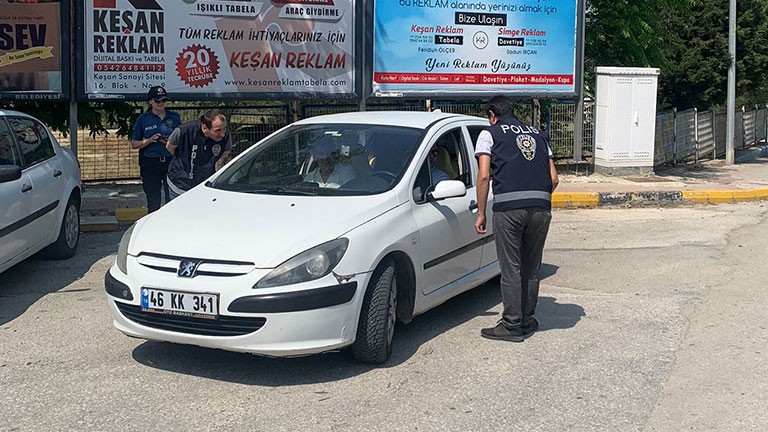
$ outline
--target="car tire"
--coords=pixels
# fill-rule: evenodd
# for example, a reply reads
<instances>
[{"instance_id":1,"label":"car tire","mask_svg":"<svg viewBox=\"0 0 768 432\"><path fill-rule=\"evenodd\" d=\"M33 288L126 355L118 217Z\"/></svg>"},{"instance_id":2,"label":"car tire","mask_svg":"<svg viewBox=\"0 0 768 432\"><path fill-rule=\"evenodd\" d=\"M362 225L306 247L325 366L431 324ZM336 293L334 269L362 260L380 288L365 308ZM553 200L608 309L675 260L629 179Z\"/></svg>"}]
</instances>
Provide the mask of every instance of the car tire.
<instances>
[{"instance_id":1,"label":"car tire","mask_svg":"<svg viewBox=\"0 0 768 432\"><path fill-rule=\"evenodd\" d=\"M44 251L45 256L55 259L67 259L72 257L75 253L79 243L80 231L80 221L79 217L80 213L79 204L73 195L71 196L67 203L58 236L57 240L46 248Z\"/></svg>"},{"instance_id":2,"label":"car tire","mask_svg":"<svg viewBox=\"0 0 768 432\"><path fill-rule=\"evenodd\" d=\"M397 299L396 266L392 260L388 259L380 264L375 270L369 283L364 297L355 341L352 346L352 354L355 359L362 362L372 364L381 364L388 360L391 354L396 319Z\"/></svg>"}]
</instances>

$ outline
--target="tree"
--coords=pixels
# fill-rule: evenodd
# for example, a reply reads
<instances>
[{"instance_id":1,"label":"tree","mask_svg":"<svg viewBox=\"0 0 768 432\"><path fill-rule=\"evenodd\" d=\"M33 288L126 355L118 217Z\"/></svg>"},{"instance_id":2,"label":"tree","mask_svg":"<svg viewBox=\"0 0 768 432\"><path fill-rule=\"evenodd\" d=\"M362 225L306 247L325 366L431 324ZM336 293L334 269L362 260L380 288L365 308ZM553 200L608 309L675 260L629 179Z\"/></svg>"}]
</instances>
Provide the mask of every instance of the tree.
<instances>
[{"instance_id":1,"label":"tree","mask_svg":"<svg viewBox=\"0 0 768 432\"><path fill-rule=\"evenodd\" d=\"M109 129L117 129L117 136L126 136L130 135L134 122L140 113L140 104L135 102L79 102L78 107L78 124L80 128L89 130L90 135L107 134ZM66 135L69 131L69 103L64 101L36 101L15 100L4 102L1 106L7 109L17 110L33 115L43 121L47 126L53 130L61 132Z\"/></svg>"},{"instance_id":2,"label":"tree","mask_svg":"<svg viewBox=\"0 0 768 432\"><path fill-rule=\"evenodd\" d=\"M668 44L676 42L674 34L664 31L664 11L673 11L683 15L692 5L691 0L659 0L652 2L637 0L587 0L585 15L585 81L588 85L594 81L594 67L599 66L653 67L666 67L669 63L664 48Z\"/></svg>"},{"instance_id":3,"label":"tree","mask_svg":"<svg viewBox=\"0 0 768 432\"><path fill-rule=\"evenodd\" d=\"M768 19L768 0L740 0L737 4L738 23L737 28L737 54L736 58L737 90L737 106L745 105L751 107L757 104L764 105L768 100L768 83L765 78L765 72L768 68Z\"/></svg>"},{"instance_id":4,"label":"tree","mask_svg":"<svg viewBox=\"0 0 768 432\"><path fill-rule=\"evenodd\" d=\"M712 106L724 103L727 91L727 74L729 62L728 49L728 3L721 0L699 0L686 12L671 10L664 12L666 24L664 31L676 36L670 38L671 43L664 48L666 57L669 61L660 76L659 106L664 107L694 108L707 109Z\"/></svg>"},{"instance_id":5,"label":"tree","mask_svg":"<svg viewBox=\"0 0 768 432\"><path fill-rule=\"evenodd\" d=\"M669 13L667 31L676 33L680 43L667 46L667 56L672 60L666 73L662 72L660 98L663 105L687 108L694 107L705 109L725 105L727 94L727 75L730 62L728 47L728 2L713 0L698 0L689 14ZM736 54L737 106L744 105L751 106L758 103L765 103L768 89L764 75L768 62L768 47L764 42L768 35L767 0L740 0L737 4L737 50Z\"/></svg>"}]
</instances>

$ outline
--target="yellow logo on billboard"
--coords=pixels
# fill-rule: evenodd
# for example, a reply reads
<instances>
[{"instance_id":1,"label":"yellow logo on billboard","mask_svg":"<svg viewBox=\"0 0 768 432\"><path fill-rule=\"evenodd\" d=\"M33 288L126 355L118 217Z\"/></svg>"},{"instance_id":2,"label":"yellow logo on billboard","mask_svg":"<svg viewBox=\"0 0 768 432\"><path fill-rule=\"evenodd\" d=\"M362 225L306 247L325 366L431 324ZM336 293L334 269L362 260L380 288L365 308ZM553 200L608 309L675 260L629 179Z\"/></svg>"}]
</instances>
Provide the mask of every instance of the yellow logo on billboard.
<instances>
[{"instance_id":1,"label":"yellow logo on billboard","mask_svg":"<svg viewBox=\"0 0 768 432\"><path fill-rule=\"evenodd\" d=\"M54 57L52 52L53 46L48 47L35 47L10 53L0 56L0 67L8 66L14 64L34 59L46 59Z\"/></svg>"}]
</instances>

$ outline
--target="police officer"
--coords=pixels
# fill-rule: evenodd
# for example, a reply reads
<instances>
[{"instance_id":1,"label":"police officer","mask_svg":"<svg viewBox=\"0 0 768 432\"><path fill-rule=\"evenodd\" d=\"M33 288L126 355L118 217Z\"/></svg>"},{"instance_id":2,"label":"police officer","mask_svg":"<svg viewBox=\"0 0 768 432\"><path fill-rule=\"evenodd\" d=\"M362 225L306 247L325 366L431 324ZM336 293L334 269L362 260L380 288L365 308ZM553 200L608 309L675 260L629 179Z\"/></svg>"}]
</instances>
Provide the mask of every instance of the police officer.
<instances>
[{"instance_id":1,"label":"police officer","mask_svg":"<svg viewBox=\"0 0 768 432\"><path fill-rule=\"evenodd\" d=\"M181 124L180 116L176 112L166 109L166 103L169 99L165 89L159 86L154 86L148 91L147 98L150 108L139 116L134 127L130 144L133 149L139 149L139 164L143 188L147 201L148 212L153 212L161 207L161 191L164 191L166 201L170 200L166 178L172 154L166 149L166 143L173 130Z\"/></svg>"},{"instance_id":2,"label":"police officer","mask_svg":"<svg viewBox=\"0 0 768 432\"><path fill-rule=\"evenodd\" d=\"M490 181L493 180L493 228L498 258L501 270L501 290L503 305L502 318L495 327L483 328L480 335L486 338L520 343L538 329L538 322L534 317L538 299L539 277L543 250L551 219L551 195L559 182L550 147L545 137L536 129L521 122L514 114L511 100L503 96L495 96L487 103L487 111L491 126L480 133L477 139L475 155L478 160L477 197L478 209L475 227L477 234L486 235L486 212Z\"/></svg>"},{"instance_id":3,"label":"police officer","mask_svg":"<svg viewBox=\"0 0 768 432\"><path fill-rule=\"evenodd\" d=\"M227 162L231 146L231 138L228 132L226 115L218 109L211 109L198 119L181 125L170 136L166 147L173 156L168 172L168 181L171 199L177 197L200 183L213 174L218 161Z\"/></svg>"}]
</instances>

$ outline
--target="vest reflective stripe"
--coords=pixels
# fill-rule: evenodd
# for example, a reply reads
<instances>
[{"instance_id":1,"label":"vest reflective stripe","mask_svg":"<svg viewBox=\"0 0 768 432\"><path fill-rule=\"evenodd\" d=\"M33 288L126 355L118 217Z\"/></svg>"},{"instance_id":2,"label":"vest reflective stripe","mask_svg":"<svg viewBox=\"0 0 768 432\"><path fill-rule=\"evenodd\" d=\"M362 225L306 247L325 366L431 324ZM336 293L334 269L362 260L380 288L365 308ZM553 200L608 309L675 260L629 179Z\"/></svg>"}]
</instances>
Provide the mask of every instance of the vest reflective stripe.
<instances>
[{"instance_id":1,"label":"vest reflective stripe","mask_svg":"<svg viewBox=\"0 0 768 432\"><path fill-rule=\"evenodd\" d=\"M175 194L180 195L186 192L174 184L173 183L170 178L171 177L167 177L167 184L170 190L171 189Z\"/></svg>"},{"instance_id":2,"label":"vest reflective stripe","mask_svg":"<svg viewBox=\"0 0 768 432\"><path fill-rule=\"evenodd\" d=\"M529 190L531 191L518 191L499 194L494 196L494 203L498 203L505 202L522 200L531 199L539 199L549 201L551 201L551 193L543 191Z\"/></svg>"}]
</instances>

